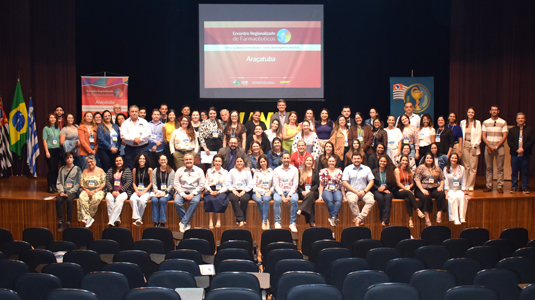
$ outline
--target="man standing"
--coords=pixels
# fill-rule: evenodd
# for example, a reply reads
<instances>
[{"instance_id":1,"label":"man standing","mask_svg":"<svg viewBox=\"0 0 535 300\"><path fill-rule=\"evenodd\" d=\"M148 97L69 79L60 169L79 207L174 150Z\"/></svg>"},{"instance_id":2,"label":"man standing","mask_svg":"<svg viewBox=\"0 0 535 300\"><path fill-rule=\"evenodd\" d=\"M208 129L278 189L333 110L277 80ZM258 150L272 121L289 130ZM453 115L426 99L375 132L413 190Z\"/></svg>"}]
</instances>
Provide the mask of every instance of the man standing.
<instances>
[{"instance_id":1,"label":"man standing","mask_svg":"<svg viewBox=\"0 0 535 300\"><path fill-rule=\"evenodd\" d=\"M413 113L414 107L412 103L410 102L406 102L404 106L405 113L409 118L410 124L416 127L417 128L419 128L421 119L419 115ZM396 121L396 128L399 121L399 116Z\"/></svg>"},{"instance_id":2,"label":"man standing","mask_svg":"<svg viewBox=\"0 0 535 300\"><path fill-rule=\"evenodd\" d=\"M61 130L63 127L65 123L64 116L64 110L62 106L61 105L57 105L54 112L56 116L58 123L58 128Z\"/></svg>"},{"instance_id":3,"label":"man standing","mask_svg":"<svg viewBox=\"0 0 535 300\"><path fill-rule=\"evenodd\" d=\"M123 123L120 130L121 138L125 143L125 154L126 166L131 169L133 168L133 161L136 155L148 152L148 141L151 134L150 127L146 120L139 117L139 109L135 104L129 107L129 118L125 121Z\"/></svg>"},{"instance_id":4,"label":"man standing","mask_svg":"<svg viewBox=\"0 0 535 300\"><path fill-rule=\"evenodd\" d=\"M346 125L347 129L350 129L351 127L356 125L355 121L351 118L351 110L349 106L345 106L342 108L341 115L343 115L345 117L346 121Z\"/></svg>"},{"instance_id":5,"label":"man standing","mask_svg":"<svg viewBox=\"0 0 535 300\"><path fill-rule=\"evenodd\" d=\"M518 189L518 181L519 177L517 173L521 172L522 188L524 193L529 195L529 176L530 158L533 145L535 141L535 133L531 127L526 126L526 117L524 113L519 112L516 117L517 125L509 130L507 141L510 149L512 173L511 178L512 184L511 193L515 193Z\"/></svg>"},{"instance_id":6,"label":"man standing","mask_svg":"<svg viewBox=\"0 0 535 300\"><path fill-rule=\"evenodd\" d=\"M153 109L152 115L152 119L149 123L151 134L148 143L149 155L151 163L151 167L154 169L158 167L159 156L163 153L164 148L163 137L163 124L160 120L160 111L157 109Z\"/></svg>"},{"instance_id":7,"label":"man standing","mask_svg":"<svg viewBox=\"0 0 535 300\"><path fill-rule=\"evenodd\" d=\"M375 178L370 168L361 164L362 160L361 154L355 152L352 157L352 161L353 165L349 165L344 169L342 178L344 186L346 190L346 194L350 208L353 213L356 226L361 226L364 224L364 220L372 208L374 203L374 199L373 194L369 191L373 188ZM361 212L359 209L358 200L363 200L365 204Z\"/></svg>"},{"instance_id":8,"label":"man standing","mask_svg":"<svg viewBox=\"0 0 535 300\"><path fill-rule=\"evenodd\" d=\"M146 109L145 107L141 107L140 109L139 107L139 112L138 114L139 118L144 119L142 120L146 120L146 116L147 114Z\"/></svg>"},{"instance_id":9,"label":"man standing","mask_svg":"<svg viewBox=\"0 0 535 300\"><path fill-rule=\"evenodd\" d=\"M298 169L290 164L290 154L286 152L282 156L282 160L283 164L274 170L273 179L273 184L275 191L273 195L274 204L273 208L274 212L275 229L281 228L281 203L286 203L290 202L291 206L290 215L290 230L295 233L297 232L296 220L297 218L296 214L298 210L298 195L297 191L298 183Z\"/></svg>"},{"instance_id":10,"label":"man standing","mask_svg":"<svg viewBox=\"0 0 535 300\"><path fill-rule=\"evenodd\" d=\"M167 122L167 118L168 106L165 104L161 104L159 111L160 113L160 120L162 123L166 123Z\"/></svg>"},{"instance_id":11,"label":"man standing","mask_svg":"<svg viewBox=\"0 0 535 300\"><path fill-rule=\"evenodd\" d=\"M190 106L188 104L184 104L186 105L183 105L181 110L182 116L190 116L191 110ZM177 118L178 120L178 117Z\"/></svg>"},{"instance_id":12,"label":"man standing","mask_svg":"<svg viewBox=\"0 0 535 300\"><path fill-rule=\"evenodd\" d=\"M498 174L497 183L497 190L499 193L503 193L504 176L504 167L505 151L503 146L507 138L508 130L506 121L500 118L499 117L499 110L498 106L491 106L490 112L491 117L483 122L482 127L482 139L486 146L485 156L486 170L486 188L482 191L487 192L492 191L493 179L493 164L494 158L496 158L496 162Z\"/></svg>"},{"instance_id":13,"label":"man standing","mask_svg":"<svg viewBox=\"0 0 535 300\"><path fill-rule=\"evenodd\" d=\"M286 103L284 99L279 99L277 103L278 112L275 113L271 116L270 121L270 126L274 119L278 119L280 123L280 129L288 120L290 112L286 112L286 107L287 107Z\"/></svg>"},{"instance_id":14,"label":"man standing","mask_svg":"<svg viewBox=\"0 0 535 300\"><path fill-rule=\"evenodd\" d=\"M174 202L176 210L181 220L179 224L179 229L182 233L191 228L190 221L197 208L201 197L201 193L204 187L204 172L198 167L193 165L194 157L189 153L184 156L184 166L177 170L174 178L173 187L175 190L175 195ZM188 207L187 213L184 208L184 201L190 201L189 209Z\"/></svg>"},{"instance_id":15,"label":"man standing","mask_svg":"<svg viewBox=\"0 0 535 300\"><path fill-rule=\"evenodd\" d=\"M370 117L370 118L365 120L365 124L373 128L373 123L375 119L376 119L378 114L375 108L371 108L369 113Z\"/></svg>"},{"instance_id":16,"label":"man standing","mask_svg":"<svg viewBox=\"0 0 535 300\"><path fill-rule=\"evenodd\" d=\"M116 119L117 115L121 113L121 105L119 103L115 103L113 107L113 111L112 120L113 123L116 123Z\"/></svg>"},{"instance_id":17,"label":"man standing","mask_svg":"<svg viewBox=\"0 0 535 300\"><path fill-rule=\"evenodd\" d=\"M220 112L221 121L220 121L223 128L223 130L224 130L228 123L229 117L229 111L226 109L222 109Z\"/></svg>"},{"instance_id":18,"label":"man standing","mask_svg":"<svg viewBox=\"0 0 535 300\"><path fill-rule=\"evenodd\" d=\"M244 158L245 168L252 169L252 164L249 158L246 154L244 149L238 146L238 139L235 137L231 137L228 142L228 146L220 149L217 153L223 156L223 162L222 167L228 171L234 168L235 164L236 157L239 156Z\"/></svg>"}]
</instances>

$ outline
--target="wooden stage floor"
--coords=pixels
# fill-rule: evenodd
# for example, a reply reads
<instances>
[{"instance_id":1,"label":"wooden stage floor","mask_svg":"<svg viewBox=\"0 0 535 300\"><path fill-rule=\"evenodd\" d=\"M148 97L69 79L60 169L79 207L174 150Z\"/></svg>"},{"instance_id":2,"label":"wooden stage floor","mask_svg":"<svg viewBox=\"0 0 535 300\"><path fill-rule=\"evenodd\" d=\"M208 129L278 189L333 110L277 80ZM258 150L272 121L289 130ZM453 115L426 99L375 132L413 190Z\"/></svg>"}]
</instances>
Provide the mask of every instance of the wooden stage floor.
<instances>
[{"instance_id":1,"label":"wooden stage floor","mask_svg":"<svg viewBox=\"0 0 535 300\"><path fill-rule=\"evenodd\" d=\"M467 224L457 225L447 221L447 213L443 215L442 225L450 227L453 237L458 237L463 228L478 227L488 228L491 239L497 239L504 228L521 227L528 229L530 233L530 239L535 239L535 191L528 195L518 192L514 194L509 193L511 185L510 181L505 182L505 194L500 194L495 191L488 193L483 193L484 177L477 177L476 191L470 193L471 199L468 206ZM46 227L51 230L56 240L62 240L62 235L57 230L57 222L55 200L41 200L53 194L46 193L46 178L40 178L12 177L8 179L0 179L0 227L9 229L13 233L13 237L18 240L22 240L22 231L29 227ZM316 202L316 225L331 228L337 239L340 239L342 230L346 227L354 225L352 215L347 203L343 203L339 218L342 223L335 227L331 227L327 221L328 215L324 202ZM132 212L128 200L124 206L121 216L122 226L131 229L135 241L141 238L143 229L152 226L151 217L152 208L149 201L143 217L144 226L133 226L131 216ZM247 213L247 224L244 228L250 230L255 240L260 243L261 231L261 217L255 203L251 200ZM393 200L390 225L408 226L408 217L404 200ZM106 204L103 200L95 217L95 222L91 228L95 239L99 239L107 223ZM382 228L380 224L379 211L376 204L365 221L365 225L371 229L373 238L379 239ZM227 229L236 228L232 209L228 208L222 216L222 226L213 230L216 240L219 240L222 232ZM204 212L202 201L192 219L192 227L208 227L208 214ZM172 200L168 204L167 221L166 226L177 232L179 219ZM425 222L417 218L415 213L413 217L415 227L410 230L414 238L419 238L421 230L425 227ZM282 224L283 228L288 228L290 209L289 205L283 205L281 212ZM299 238L308 226L305 222L304 217L298 217ZM76 219L76 202L74 206L72 226L77 227L85 225ZM269 215L270 222L273 227L273 210L271 205ZM431 218L433 225L437 225L435 214ZM535 186L535 180L531 177L531 187Z\"/></svg>"}]
</instances>

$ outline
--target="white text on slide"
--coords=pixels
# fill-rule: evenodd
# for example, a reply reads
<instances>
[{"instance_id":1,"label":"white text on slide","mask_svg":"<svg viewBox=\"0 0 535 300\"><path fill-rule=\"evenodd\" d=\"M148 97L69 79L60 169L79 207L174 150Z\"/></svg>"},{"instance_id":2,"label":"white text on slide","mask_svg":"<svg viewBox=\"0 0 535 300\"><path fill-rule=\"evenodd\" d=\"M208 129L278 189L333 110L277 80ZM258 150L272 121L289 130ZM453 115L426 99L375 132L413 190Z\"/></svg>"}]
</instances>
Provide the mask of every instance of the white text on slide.
<instances>
[{"instance_id":1,"label":"white text on slide","mask_svg":"<svg viewBox=\"0 0 535 300\"><path fill-rule=\"evenodd\" d=\"M248 56L246 60L246 62L254 62L258 63L263 62L275 62L276 58L274 57L269 56L267 57L252 57Z\"/></svg>"}]
</instances>

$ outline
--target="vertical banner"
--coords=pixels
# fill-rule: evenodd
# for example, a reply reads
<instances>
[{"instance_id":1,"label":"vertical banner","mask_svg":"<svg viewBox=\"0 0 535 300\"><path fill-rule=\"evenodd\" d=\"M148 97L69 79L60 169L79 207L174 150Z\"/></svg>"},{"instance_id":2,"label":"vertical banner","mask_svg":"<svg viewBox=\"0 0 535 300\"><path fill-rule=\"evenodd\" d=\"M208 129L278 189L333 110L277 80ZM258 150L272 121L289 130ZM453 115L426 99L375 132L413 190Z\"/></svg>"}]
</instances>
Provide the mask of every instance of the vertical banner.
<instances>
[{"instance_id":1,"label":"vertical banner","mask_svg":"<svg viewBox=\"0 0 535 300\"><path fill-rule=\"evenodd\" d=\"M434 77L390 77L391 97L390 113L397 118L401 114L405 113L404 108L405 103L412 102L414 109L413 113L420 115L426 113L430 114L434 121Z\"/></svg>"},{"instance_id":2,"label":"vertical banner","mask_svg":"<svg viewBox=\"0 0 535 300\"><path fill-rule=\"evenodd\" d=\"M121 105L121 112L126 114L128 109L128 83L129 77L105 77L83 76L81 77L82 103L82 116L86 111L95 112L101 112L108 109L113 115L113 106L117 103Z\"/></svg>"}]
</instances>

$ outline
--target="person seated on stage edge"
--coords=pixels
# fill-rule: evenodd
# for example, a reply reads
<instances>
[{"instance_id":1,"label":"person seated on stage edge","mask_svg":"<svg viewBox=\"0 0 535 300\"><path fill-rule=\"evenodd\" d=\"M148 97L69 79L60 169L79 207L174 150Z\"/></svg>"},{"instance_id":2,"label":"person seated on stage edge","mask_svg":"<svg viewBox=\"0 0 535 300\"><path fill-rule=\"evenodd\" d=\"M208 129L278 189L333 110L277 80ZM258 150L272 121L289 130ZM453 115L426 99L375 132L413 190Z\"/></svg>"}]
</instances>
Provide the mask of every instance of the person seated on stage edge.
<instances>
[{"instance_id":1,"label":"person seated on stage edge","mask_svg":"<svg viewBox=\"0 0 535 300\"><path fill-rule=\"evenodd\" d=\"M151 194L152 214L152 222L154 222L154 227L165 227L166 219L167 203L173 196L173 184L175 173L173 169L168 164L168 160L165 154L161 154L159 158L159 167L153 170L152 175L153 190Z\"/></svg>"},{"instance_id":2,"label":"person seated on stage edge","mask_svg":"<svg viewBox=\"0 0 535 300\"><path fill-rule=\"evenodd\" d=\"M195 157L199 149L199 145L197 140L196 135L191 123L189 116L180 116L179 121L180 127L178 128L172 133L169 145L170 147L170 151L174 158L174 162L177 169L184 165L184 158L185 154L190 154Z\"/></svg>"},{"instance_id":3,"label":"person seated on stage edge","mask_svg":"<svg viewBox=\"0 0 535 300\"><path fill-rule=\"evenodd\" d=\"M151 131L148 122L144 119L138 116L139 112L139 108L135 105L129 107L129 118L123 122L120 129L121 139L125 141L125 161L126 167L133 169L134 159L139 154L148 152L148 142L151 135Z\"/></svg>"},{"instance_id":4,"label":"person seated on stage edge","mask_svg":"<svg viewBox=\"0 0 535 300\"><path fill-rule=\"evenodd\" d=\"M298 208L298 195L297 191L298 181L298 169L290 164L290 153L284 152L282 158L283 164L274 170L273 183L275 192L273 196L274 204L273 208L274 212L275 229L281 228L281 203L291 203L290 216L290 230L293 232L297 232L296 215Z\"/></svg>"},{"instance_id":5,"label":"person seated on stage edge","mask_svg":"<svg viewBox=\"0 0 535 300\"><path fill-rule=\"evenodd\" d=\"M173 184L175 192L175 196L174 200L175 208L181 220L179 224L179 229L181 233L191 228L190 221L198 206L201 196L201 192L203 191L205 178L202 169L193 165L194 157L190 154L186 154L184 157L184 166L180 168L176 171ZM184 208L184 201L189 201L190 203L187 213Z\"/></svg>"},{"instance_id":6,"label":"person seated on stage edge","mask_svg":"<svg viewBox=\"0 0 535 300\"><path fill-rule=\"evenodd\" d=\"M390 225L390 213L392 204L393 194L392 192L396 185L396 181L392 165L388 163L389 157L385 154L379 156L378 167L372 170L374 177L374 185L372 189L375 201L376 201L379 209L379 214L382 226L386 227Z\"/></svg>"},{"instance_id":7,"label":"person seated on stage edge","mask_svg":"<svg viewBox=\"0 0 535 300\"><path fill-rule=\"evenodd\" d=\"M74 199L78 198L80 191L80 185L81 169L73 164L74 158L72 152L66 152L65 155L66 165L60 168L56 184L56 187L59 193L56 198L56 209L58 220L58 232L63 231L64 227L68 229L71 225L73 206ZM65 226L63 222L63 204L66 200L67 204L67 220Z\"/></svg>"},{"instance_id":8,"label":"person seated on stage edge","mask_svg":"<svg viewBox=\"0 0 535 300\"><path fill-rule=\"evenodd\" d=\"M124 201L128 199L132 194L132 173L130 169L124 167L124 161L122 156L116 156L114 164L108 171L106 175L106 188L108 192L106 195L106 201L109 221L108 222L108 227L119 226L120 222L120 215L123 207Z\"/></svg>"},{"instance_id":9,"label":"person seated on stage edge","mask_svg":"<svg viewBox=\"0 0 535 300\"><path fill-rule=\"evenodd\" d=\"M374 183L374 177L371 169L367 166L361 164L362 160L362 156L358 153L354 153L352 157L353 164L348 166L344 170L342 180L345 188L350 208L353 214L356 226L364 226L364 220L372 208L374 203L373 195L370 191ZM361 212L358 205L358 200L366 202Z\"/></svg>"},{"instance_id":10,"label":"person seated on stage edge","mask_svg":"<svg viewBox=\"0 0 535 300\"><path fill-rule=\"evenodd\" d=\"M246 214L249 201L251 197L251 191L253 187L252 173L244 168L245 160L243 156L237 156L235 162L235 167L229 171L226 184L228 191L228 196L234 212L236 223L239 227L243 227L246 223Z\"/></svg>"},{"instance_id":11,"label":"person seated on stage edge","mask_svg":"<svg viewBox=\"0 0 535 300\"><path fill-rule=\"evenodd\" d=\"M282 165L282 157L283 153L287 153L289 152L282 148L282 141L279 137L275 137L272 142L272 145L271 150L268 151L267 156L267 157L269 161L269 168L273 169L273 170L279 166Z\"/></svg>"},{"instance_id":12,"label":"person seated on stage edge","mask_svg":"<svg viewBox=\"0 0 535 300\"><path fill-rule=\"evenodd\" d=\"M83 191L81 192L77 202L78 220L85 223L85 227L90 227L94 221L94 216L98 208L100 203L104 198L106 194L106 173L100 168L96 166L96 160L94 155L90 154L85 157L87 168L82 173L80 181L80 185Z\"/></svg>"},{"instance_id":13,"label":"person seated on stage edge","mask_svg":"<svg viewBox=\"0 0 535 300\"><path fill-rule=\"evenodd\" d=\"M230 114L230 121L224 128L223 147L226 147L230 138L235 136L239 140L242 148L246 150L246 127L239 122L239 113L234 110Z\"/></svg>"},{"instance_id":14,"label":"person seated on stage edge","mask_svg":"<svg viewBox=\"0 0 535 300\"><path fill-rule=\"evenodd\" d=\"M150 167L151 163L147 155L143 154L138 154L134 160L134 169L132 170L134 181L133 187L134 191L130 198L130 204L132 208L132 217L134 225L139 226L143 224L142 217L148 201L151 195L152 183L152 175L153 169Z\"/></svg>"},{"instance_id":15,"label":"person seated on stage edge","mask_svg":"<svg viewBox=\"0 0 535 300\"><path fill-rule=\"evenodd\" d=\"M258 171L254 173L253 181L254 183L252 198L257 204L260 214L262 218L262 230L268 230L270 226L268 218L269 206L269 201L271 200L274 189L273 182L273 176L274 172L273 169L269 168L269 161L267 157L262 154L258 159L258 166L257 164Z\"/></svg>"},{"instance_id":16,"label":"person seated on stage edge","mask_svg":"<svg viewBox=\"0 0 535 300\"><path fill-rule=\"evenodd\" d=\"M328 220L331 226L337 226L340 222L338 215L342 204L342 200L347 201L346 194L342 179L343 173L341 169L337 167L337 160L335 156L330 156L327 160L327 167L320 170L319 175L320 184L318 189L319 199L324 201L330 216ZM329 141L325 145L325 149L331 145L333 145Z\"/></svg>"},{"instance_id":17,"label":"person seated on stage edge","mask_svg":"<svg viewBox=\"0 0 535 300\"><path fill-rule=\"evenodd\" d=\"M425 217L424 213L420 210L420 206L423 202L417 202L416 198L415 198L413 189L414 187L414 172L409 164L409 159L413 159L407 155L410 150L410 146L406 145L407 149L407 153L402 155L398 157L398 161L397 167L394 171L396 179L396 186L393 190L393 194L396 199L403 199L406 204L406 208L409 218L409 227L412 228L414 227L413 219L412 221L413 210L416 210L419 218L423 218Z\"/></svg>"},{"instance_id":18,"label":"person seated on stage edge","mask_svg":"<svg viewBox=\"0 0 535 300\"><path fill-rule=\"evenodd\" d=\"M444 175L442 171L435 163L434 157L431 153L427 153L424 157L424 163L417 168L415 173L414 180L417 188L415 191L415 195L421 203L420 208L424 213L426 226L431 226L432 224L428 215L432 212L433 206L432 198L435 198L437 207L437 223L442 223L442 211L446 210L445 196L443 188L444 188Z\"/></svg>"},{"instance_id":19,"label":"person seated on stage edge","mask_svg":"<svg viewBox=\"0 0 535 300\"><path fill-rule=\"evenodd\" d=\"M444 190L448 204L449 220L454 222L455 225L461 225L461 223L465 223L468 202L469 198L466 184L467 178L464 167L459 164L459 156L457 153L453 153L447 163L444 169L445 181Z\"/></svg>"},{"instance_id":20,"label":"person seated on stage edge","mask_svg":"<svg viewBox=\"0 0 535 300\"><path fill-rule=\"evenodd\" d=\"M299 197L302 201L298 206L298 210L296 214L299 216L304 214L306 223L308 223L311 227L315 227L315 203L318 198L319 177L319 173L314 171L314 158L308 154L305 159L304 165L299 172L299 178L298 193Z\"/></svg>"},{"instance_id":21,"label":"person seated on stage edge","mask_svg":"<svg viewBox=\"0 0 535 300\"><path fill-rule=\"evenodd\" d=\"M305 147L306 152L311 154L315 160L318 158L320 153L320 145L316 133L312 129L310 125L310 121L306 120L302 122L302 127L301 131L296 134L293 140L292 151L294 154L297 150L297 144L301 141L305 141Z\"/></svg>"},{"instance_id":22,"label":"person seated on stage edge","mask_svg":"<svg viewBox=\"0 0 535 300\"><path fill-rule=\"evenodd\" d=\"M300 140L297 144L297 152L294 152L291 156L291 163L292 165L300 170L303 166L304 165L305 157L311 155L310 153L306 151L306 145L304 141Z\"/></svg>"},{"instance_id":23,"label":"person seated on stage edge","mask_svg":"<svg viewBox=\"0 0 535 300\"><path fill-rule=\"evenodd\" d=\"M213 218L213 214L216 213L217 219L215 227L220 229L221 225L221 216L227 209L229 202L229 198L227 194L227 183L228 171L222 168L223 158L220 154L216 154L213 159L213 167L207 170L204 190L206 191L203 198L205 212L208 212L209 216L209 229L214 229Z\"/></svg>"},{"instance_id":24,"label":"person seated on stage edge","mask_svg":"<svg viewBox=\"0 0 535 300\"><path fill-rule=\"evenodd\" d=\"M244 157L245 168L249 169L253 168L251 162L247 156L244 149L238 146L238 137L231 137L229 140L228 146L223 148L219 149L218 153L223 157L223 163L222 167L228 171L232 170L235 165L235 161L238 156Z\"/></svg>"}]
</instances>

